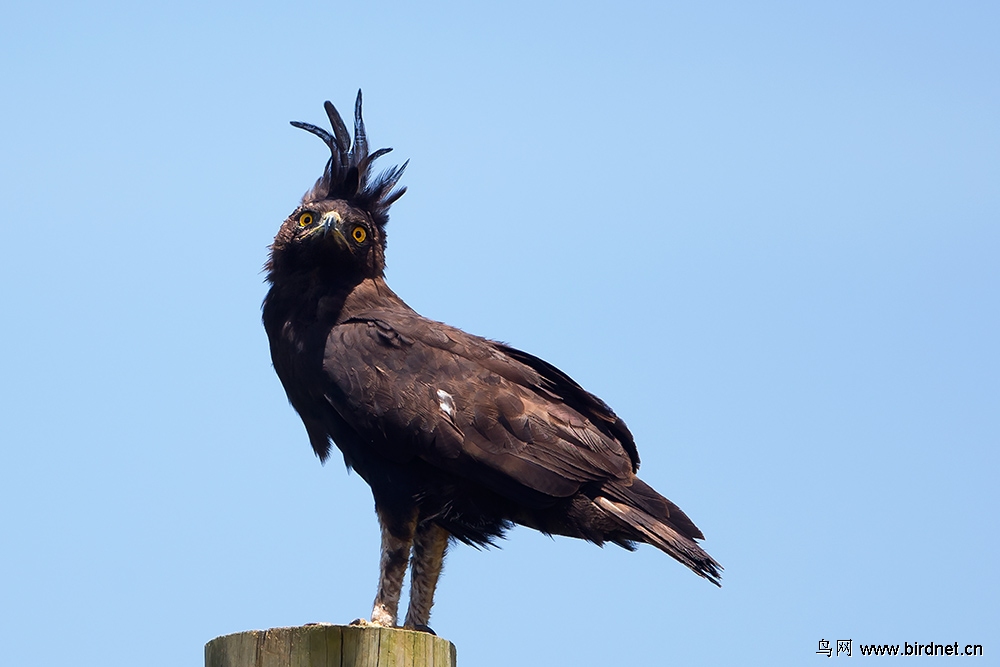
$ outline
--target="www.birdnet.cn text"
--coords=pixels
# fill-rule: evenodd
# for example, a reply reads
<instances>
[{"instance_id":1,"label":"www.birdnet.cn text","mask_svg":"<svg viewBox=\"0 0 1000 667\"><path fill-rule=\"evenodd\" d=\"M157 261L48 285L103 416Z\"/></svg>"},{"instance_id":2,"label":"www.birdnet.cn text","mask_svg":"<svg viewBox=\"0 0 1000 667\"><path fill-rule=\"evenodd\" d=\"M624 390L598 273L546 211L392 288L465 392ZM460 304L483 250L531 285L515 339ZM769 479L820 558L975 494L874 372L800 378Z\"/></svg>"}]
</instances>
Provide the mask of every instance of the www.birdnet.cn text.
<instances>
[{"instance_id":1,"label":"www.birdnet.cn text","mask_svg":"<svg viewBox=\"0 0 1000 667\"><path fill-rule=\"evenodd\" d=\"M905 642L901 644L870 644L856 643L851 639L839 639L835 641L821 639L818 643L818 649L815 653L829 657L851 657L855 655L868 656L941 656L948 657L983 656L983 646L979 644L960 644L958 641L946 644L937 643Z\"/></svg>"}]
</instances>

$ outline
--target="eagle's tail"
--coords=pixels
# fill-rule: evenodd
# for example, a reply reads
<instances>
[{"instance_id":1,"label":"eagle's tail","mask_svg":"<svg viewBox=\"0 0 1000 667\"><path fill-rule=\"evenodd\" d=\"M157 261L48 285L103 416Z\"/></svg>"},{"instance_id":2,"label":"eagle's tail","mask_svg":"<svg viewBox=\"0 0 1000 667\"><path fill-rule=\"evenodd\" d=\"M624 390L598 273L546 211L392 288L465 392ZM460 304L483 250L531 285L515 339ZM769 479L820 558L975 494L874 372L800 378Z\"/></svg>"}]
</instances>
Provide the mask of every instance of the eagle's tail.
<instances>
[{"instance_id":1,"label":"eagle's tail","mask_svg":"<svg viewBox=\"0 0 1000 667\"><path fill-rule=\"evenodd\" d=\"M674 504L639 479L634 477L632 484L613 483L603 485L601 494L593 498L593 503L601 510L629 528L637 536L636 540L655 546L683 564L699 575L720 586L722 566L696 543L695 539L703 539L703 535L694 523Z\"/></svg>"}]
</instances>

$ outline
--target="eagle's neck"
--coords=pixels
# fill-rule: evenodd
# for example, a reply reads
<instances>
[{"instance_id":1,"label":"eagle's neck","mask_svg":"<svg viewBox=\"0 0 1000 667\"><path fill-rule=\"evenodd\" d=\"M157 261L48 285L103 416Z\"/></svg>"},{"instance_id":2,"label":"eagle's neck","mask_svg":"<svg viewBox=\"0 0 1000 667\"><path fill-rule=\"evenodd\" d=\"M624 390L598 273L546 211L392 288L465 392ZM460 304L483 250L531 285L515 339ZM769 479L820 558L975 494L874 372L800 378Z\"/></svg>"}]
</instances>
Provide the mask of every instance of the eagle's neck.
<instances>
[{"instance_id":1,"label":"eagle's neck","mask_svg":"<svg viewBox=\"0 0 1000 667\"><path fill-rule=\"evenodd\" d=\"M364 279L354 285L341 281L320 279L314 275L298 280L275 280L264 301L262 314L265 326L269 332L275 334L290 327L295 331L309 325L332 326L372 310L402 310L413 312L402 299L391 290L382 276Z\"/></svg>"},{"instance_id":2,"label":"eagle's neck","mask_svg":"<svg viewBox=\"0 0 1000 667\"><path fill-rule=\"evenodd\" d=\"M338 305L337 299L331 299L329 303L321 303L321 307L337 308L336 322L339 323L368 311L375 310L404 310L408 312L413 312L411 308L397 295L391 290L381 275L377 277L365 279L350 291Z\"/></svg>"}]
</instances>

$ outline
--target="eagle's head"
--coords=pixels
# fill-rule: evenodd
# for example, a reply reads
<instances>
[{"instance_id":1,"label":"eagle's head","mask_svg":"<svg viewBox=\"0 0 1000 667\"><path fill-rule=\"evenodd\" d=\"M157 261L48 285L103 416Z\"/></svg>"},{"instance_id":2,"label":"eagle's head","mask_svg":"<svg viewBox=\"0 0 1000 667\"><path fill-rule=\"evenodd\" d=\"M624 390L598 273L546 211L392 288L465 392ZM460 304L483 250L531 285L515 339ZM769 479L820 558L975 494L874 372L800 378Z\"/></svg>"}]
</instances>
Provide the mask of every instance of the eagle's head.
<instances>
[{"instance_id":1,"label":"eagle's head","mask_svg":"<svg viewBox=\"0 0 1000 667\"><path fill-rule=\"evenodd\" d=\"M362 96L359 90L355 106L355 128L353 141L339 113L328 100L324 106L334 134L311 124L293 121L292 125L319 136L332 152L323 174L303 197L301 203L283 223L275 238L266 268L271 282L283 274L319 271L358 281L383 275L385 265L386 227L389 206L405 193L405 187L395 188L407 164L393 167L372 178L371 170L374 160L392 150L386 147L369 154L362 114Z\"/></svg>"}]
</instances>

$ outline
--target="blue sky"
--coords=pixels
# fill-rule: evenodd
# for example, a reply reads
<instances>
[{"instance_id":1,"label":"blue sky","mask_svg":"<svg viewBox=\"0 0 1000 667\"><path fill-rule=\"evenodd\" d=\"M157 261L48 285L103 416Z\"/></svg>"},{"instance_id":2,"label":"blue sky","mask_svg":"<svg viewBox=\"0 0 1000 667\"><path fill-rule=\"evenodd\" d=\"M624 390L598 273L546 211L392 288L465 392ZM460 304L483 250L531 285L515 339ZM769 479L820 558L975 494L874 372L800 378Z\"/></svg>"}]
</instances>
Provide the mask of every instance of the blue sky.
<instances>
[{"instance_id":1,"label":"blue sky","mask_svg":"<svg viewBox=\"0 0 1000 667\"><path fill-rule=\"evenodd\" d=\"M808 664L821 638L870 643L980 643L989 656L1000 650L997 522L1000 428L1000 52L994 3L781 3L447 4L166 4L40 2L0 8L0 210L7 250L0 268L4 372L0 375L3 463L0 467L0 635L8 664L147 665L198 665L204 642L229 632L318 621L343 623L369 613L377 575L378 533L368 488L335 461L321 467L272 370L259 316L266 245L324 166L325 147L287 121L321 122L326 98L347 112L360 86L372 144L396 149L382 164L411 159L389 227L388 280L421 313L528 350L556 364L613 406L637 436L644 479L684 508L706 533L705 547L727 568L719 591L651 547L632 553L516 529L500 551L453 550L440 586L431 626L457 644L461 665Z\"/></svg>"}]
</instances>

